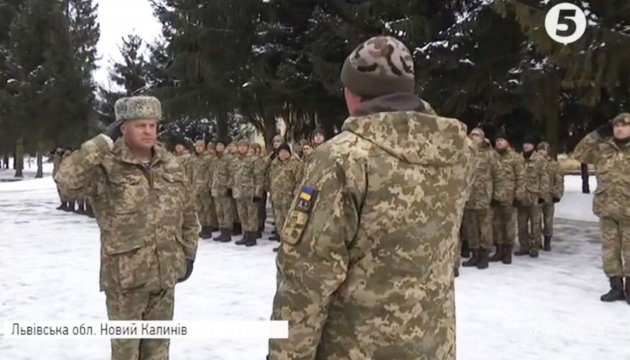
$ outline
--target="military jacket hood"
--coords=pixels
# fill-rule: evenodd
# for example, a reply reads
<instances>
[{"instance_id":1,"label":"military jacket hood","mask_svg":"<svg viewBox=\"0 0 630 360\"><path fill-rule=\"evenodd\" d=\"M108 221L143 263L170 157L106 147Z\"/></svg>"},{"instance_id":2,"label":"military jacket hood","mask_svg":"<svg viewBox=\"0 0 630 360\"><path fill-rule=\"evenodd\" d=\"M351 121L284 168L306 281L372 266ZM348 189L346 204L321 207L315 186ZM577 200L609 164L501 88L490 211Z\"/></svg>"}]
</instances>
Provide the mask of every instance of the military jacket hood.
<instances>
[{"instance_id":1,"label":"military jacket hood","mask_svg":"<svg viewBox=\"0 0 630 360\"><path fill-rule=\"evenodd\" d=\"M467 148L470 141L466 133L466 126L456 119L446 118L435 115L428 104L414 95L400 93L377 98L366 102L350 117L344 123L342 130L349 131L362 138L373 143L392 155L408 163L435 166L444 166L451 165L465 161Z\"/></svg>"}]
</instances>

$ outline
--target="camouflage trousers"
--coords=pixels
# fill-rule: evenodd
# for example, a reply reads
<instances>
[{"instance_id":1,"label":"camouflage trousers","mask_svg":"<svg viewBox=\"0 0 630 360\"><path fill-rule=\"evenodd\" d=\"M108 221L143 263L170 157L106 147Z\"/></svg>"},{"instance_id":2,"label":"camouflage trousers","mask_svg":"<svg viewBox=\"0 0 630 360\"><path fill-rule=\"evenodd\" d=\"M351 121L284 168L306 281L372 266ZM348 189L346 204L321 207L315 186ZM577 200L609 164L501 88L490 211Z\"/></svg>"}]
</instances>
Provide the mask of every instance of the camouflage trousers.
<instances>
[{"instance_id":1,"label":"camouflage trousers","mask_svg":"<svg viewBox=\"0 0 630 360\"><path fill-rule=\"evenodd\" d=\"M243 231L256 232L258 231L258 204L250 198L240 198L236 200L236 205Z\"/></svg>"},{"instance_id":2,"label":"camouflage trousers","mask_svg":"<svg viewBox=\"0 0 630 360\"><path fill-rule=\"evenodd\" d=\"M135 291L123 293L106 293L106 303L109 320L123 320L127 321L136 320L142 320L146 321L157 320L172 320L174 309L174 287L156 292L145 292ZM167 339L111 339L111 348L112 360L165 360L169 359L169 349L170 341Z\"/></svg>"},{"instance_id":3,"label":"camouflage trousers","mask_svg":"<svg viewBox=\"0 0 630 360\"><path fill-rule=\"evenodd\" d=\"M276 226L280 234L290 209L291 205L293 199L289 197L283 196L273 196L273 206L275 221Z\"/></svg>"},{"instance_id":4,"label":"camouflage trousers","mask_svg":"<svg viewBox=\"0 0 630 360\"><path fill-rule=\"evenodd\" d=\"M198 215L199 221L202 226L207 227L205 226L217 227L218 225L215 206L213 198L208 192L201 191L197 193L195 199L195 203Z\"/></svg>"},{"instance_id":5,"label":"camouflage trousers","mask_svg":"<svg viewBox=\"0 0 630 360\"><path fill-rule=\"evenodd\" d=\"M510 204L502 204L492 208L493 215L493 239L495 245L514 245L516 236L517 210Z\"/></svg>"},{"instance_id":6,"label":"camouflage trousers","mask_svg":"<svg viewBox=\"0 0 630 360\"><path fill-rule=\"evenodd\" d=\"M602 239L602 249L603 269L608 278L617 276L630 277L630 220L620 220L607 217L601 217L599 222Z\"/></svg>"},{"instance_id":7,"label":"camouflage trousers","mask_svg":"<svg viewBox=\"0 0 630 360\"><path fill-rule=\"evenodd\" d=\"M232 199L228 197L215 197L214 200L219 227L220 229L229 230L229 231L233 230L234 218L234 211L232 207Z\"/></svg>"},{"instance_id":8,"label":"camouflage trousers","mask_svg":"<svg viewBox=\"0 0 630 360\"><path fill-rule=\"evenodd\" d=\"M531 249L541 249L542 231L541 227L542 205L531 205L529 206L522 206L517 208L518 216L518 234L519 244L522 248Z\"/></svg>"},{"instance_id":9,"label":"camouflage trousers","mask_svg":"<svg viewBox=\"0 0 630 360\"><path fill-rule=\"evenodd\" d=\"M493 224L492 219L492 210L489 208L485 209L467 209L464 211L463 222L463 233L470 249L476 249L481 248L485 250L491 250L493 243L493 239L492 228Z\"/></svg>"},{"instance_id":10,"label":"camouflage trousers","mask_svg":"<svg viewBox=\"0 0 630 360\"><path fill-rule=\"evenodd\" d=\"M542 232L544 236L553 237L553 225L555 205L554 203L543 204L542 210L543 216L543 227Z\"/></svg>"},{"instance_id":11,"label":"camouflage trousers","mask_svg":"<svg viewBox=\"0 0 630 360\"><path fill-rule=\"evenodd\" d=\"M230 198L231 203L232 215L233 224L241 224L242 222L239 216L237 204L235 199L234 198Z\"/></svg>"}]
</instances>

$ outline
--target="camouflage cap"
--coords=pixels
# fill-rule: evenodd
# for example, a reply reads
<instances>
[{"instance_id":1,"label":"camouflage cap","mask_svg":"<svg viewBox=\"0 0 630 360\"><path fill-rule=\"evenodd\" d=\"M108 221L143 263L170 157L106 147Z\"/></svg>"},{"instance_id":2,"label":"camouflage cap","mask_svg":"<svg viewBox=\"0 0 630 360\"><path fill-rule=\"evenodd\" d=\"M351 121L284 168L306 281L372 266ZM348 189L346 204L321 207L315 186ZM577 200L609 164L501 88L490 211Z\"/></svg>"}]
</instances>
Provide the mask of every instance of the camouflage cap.
<instances>
[{"instance_id":1,"label":"camouflage cap","mask_svg":"<svg viewBox=\"0 0 630 360\"><path fill-rule=\"evenodd\" d=\"M544 141L543 141L539 143L536 148L538 150L543 150L549 152L550 148L550 144L548 142Z\"/></svg>"},{"instance_id":2,"label":"camouflage cap","mask_svg":"<svg viewBox=\"0 0 630 360\"><path fill-rule=\"evenodd\" d=\"M399 92L414 93L415 85L415 79L413 59L409 50L402 42L395 38L388 36L376 36L359 45L346 59L343 65L341 73L341 81L345 87L357 95L367 97L375 97Z\"/></svg>"},{"instance_id":3,"label":"camouflage cap","mask_svg":"<svg viewBox=\"0 0 630 360\"><path fill-rule=\"evenodd\" d=\"M483 130L482 129L477 127L472 130L470 134L471 136L473 135L477 135L483 137L481 138L485 138L485 134Z\"/></svg>"},{"instance_id":4,"label":"camouflage cap","mask_svg":"<svg viewBox=\"0 0 630 360\"><path fill-rule=\"evenodd\" d=\"M136 96L134 97L125 97L118 99L115 103L115 114L116 120L120 120L124 121L140 119L150 119L161 120L162 114L161 103L157 98L150 96Z\"/></svg>"},{"instance_id":5,"label":"camouflage cap","mask_svg":"<svg viewBox=\"0 0 630 360\"><path fill-rule=\"evenodd\" d=\"M614 125L619 123L626 124L630 125L630 113L621 113L615 117L612 121L613 126Z\"/></svg>"},{"instance_id":6,"label":"camouflage cap","mask_svg":"<svg viewBox=\"0 0 630 360\"><path fill-rule=\"evenodd\" d=\"M250 142L246 140L238 140L236 143L236 145L241 146L250 146Z\"/></svg>"}]
</instances>

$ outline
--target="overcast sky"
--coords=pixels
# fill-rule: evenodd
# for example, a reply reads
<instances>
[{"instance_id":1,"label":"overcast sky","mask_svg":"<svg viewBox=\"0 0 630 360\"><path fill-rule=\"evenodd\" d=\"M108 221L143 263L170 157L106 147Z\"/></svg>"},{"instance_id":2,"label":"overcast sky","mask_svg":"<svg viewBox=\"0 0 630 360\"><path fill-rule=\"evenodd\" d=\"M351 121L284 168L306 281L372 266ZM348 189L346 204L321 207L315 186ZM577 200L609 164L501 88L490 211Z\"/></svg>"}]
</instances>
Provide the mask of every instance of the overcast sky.
<instances>
[{"instance_id":1,"label":"overcast sky","mask_svg":"<svg viewBox=\"0 0 630 360\"><path fill-rule=\"evenodd\" d=\"M121 59L119 48L122 42L121 39L127 35L133 33L138 35L150 42L160 36L161 28L160 24L153 15L149 0L97 0L99 7L100 39L98 46L100 61L98 62L99 68L94 75L96 81L106 87L109 82L107 70L112 61Z\"/></svg>"}]
</instances>

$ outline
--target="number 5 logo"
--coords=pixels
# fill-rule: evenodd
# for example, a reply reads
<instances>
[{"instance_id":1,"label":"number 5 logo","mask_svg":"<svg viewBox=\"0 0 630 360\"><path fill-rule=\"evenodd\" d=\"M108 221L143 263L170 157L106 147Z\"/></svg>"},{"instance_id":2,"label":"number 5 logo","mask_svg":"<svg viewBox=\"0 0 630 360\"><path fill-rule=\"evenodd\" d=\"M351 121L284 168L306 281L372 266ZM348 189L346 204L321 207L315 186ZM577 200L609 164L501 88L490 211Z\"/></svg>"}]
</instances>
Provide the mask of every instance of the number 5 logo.
<instances>
[{"instance_id":1,"label":"number 5 logo","mask_svg":"<svg viewBox=\"0 0 630 360\"><path fill-rule=\"evenodd\" d=\"M545 19L545 28L547 33L554 41L566 45L574 42L582 37L586 29L586 16L582 9L575 5L570 3L561 3L552 7L547 13Z\"/></svg>"}]
</instances>

